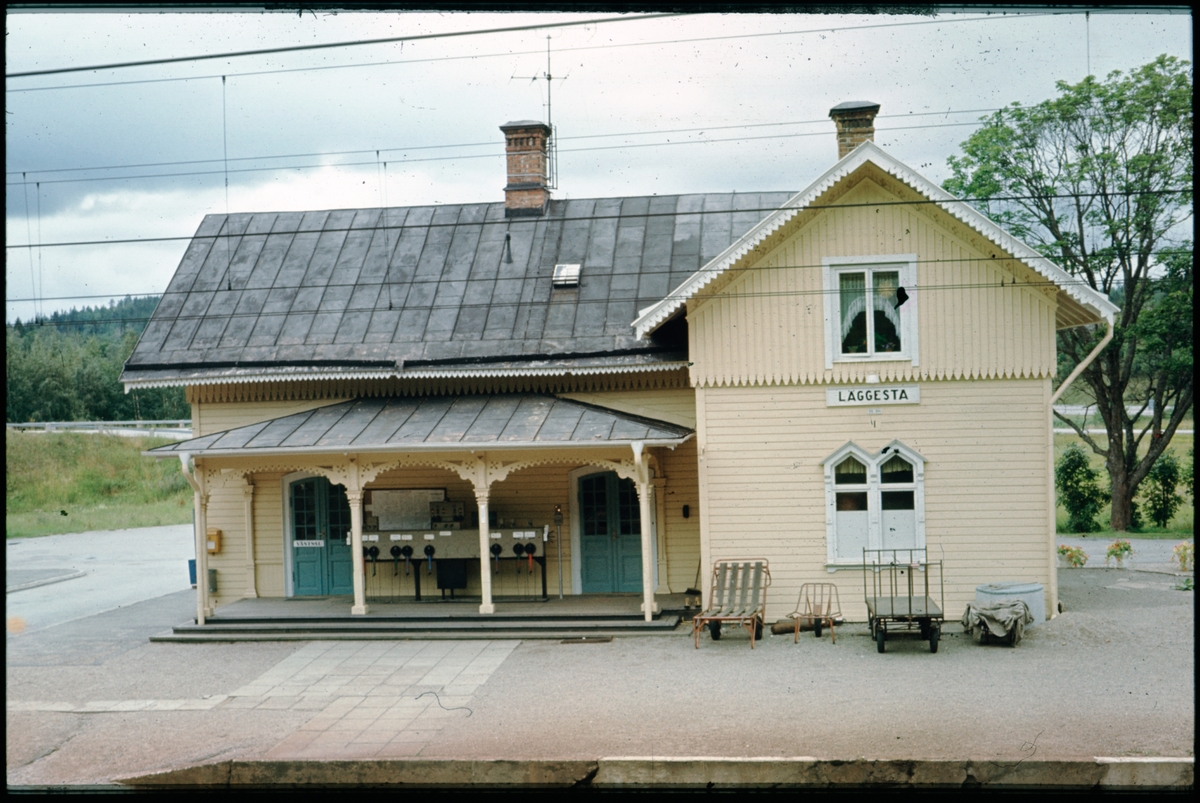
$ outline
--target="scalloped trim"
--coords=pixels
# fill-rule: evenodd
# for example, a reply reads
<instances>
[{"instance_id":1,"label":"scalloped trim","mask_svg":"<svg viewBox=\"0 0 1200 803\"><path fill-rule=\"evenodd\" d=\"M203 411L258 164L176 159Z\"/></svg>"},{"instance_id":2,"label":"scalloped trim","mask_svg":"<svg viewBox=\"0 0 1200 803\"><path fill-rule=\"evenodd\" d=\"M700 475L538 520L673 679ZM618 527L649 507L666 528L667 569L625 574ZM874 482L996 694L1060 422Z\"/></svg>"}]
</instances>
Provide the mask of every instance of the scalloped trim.
<instances>
[{"instance_id":1,"label":"scalloped trim","mask_svg":"<svg viewBox=\"0 0 1200 803\"><path fill-rule=\"evenodd\" d=\"M697 294L768 238L777 232L837 183L869 163L904 183L915 191L940 204L940 208L978 233L988 238L1057 286L1080 304L1093 310L1104 320L1111 321L1119 309L1103 295L1081 283L1029 246L1008 233L974 209L889 155L871 141L866 141L845 157L806 189L800 192L688 279L661 301L650 307L632 323L637 338L642 339L675 313Z\"/></svg>"}]
</instances>

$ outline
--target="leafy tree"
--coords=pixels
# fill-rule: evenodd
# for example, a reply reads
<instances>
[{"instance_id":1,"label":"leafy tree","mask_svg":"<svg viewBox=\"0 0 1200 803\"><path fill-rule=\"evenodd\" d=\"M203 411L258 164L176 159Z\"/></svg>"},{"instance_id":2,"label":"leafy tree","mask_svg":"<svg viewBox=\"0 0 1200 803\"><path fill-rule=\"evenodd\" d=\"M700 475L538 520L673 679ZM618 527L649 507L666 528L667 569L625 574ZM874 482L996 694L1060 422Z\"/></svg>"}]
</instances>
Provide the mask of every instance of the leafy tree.
<instances>
[{"instance_id":1,"label":"leafy tree","mask_svg":"<svg viewBox=\"0 0 1200 803\"><path fill-rule=\"evenodd\" d=\"M158 299L127 299L106 306L55 314L26 324L19 321L6 328L6 419L10 422L88 420L92 421L178 419L191 417L182 388L139 389L126 394L119 381L119 375Z\"/></svg>"},{"instance_id":2,"label":"leafy tree","mask_svg":"<svg viewBox=\"0 0 1200 803\"><path fill-rule=\"evenodd\" d=\"M1194 476L1194 443L1189 449L1189 460L1183 475L1183 480L1186 492L1191 499L1191 505L1195 508Z\"/></svg>"},{"instance_id":3,"label":"leafy tree","mask_svg":"<svg viewBox=\"0 0 1200 803\"><path fill-rule=\"evenodd\" d=\"M1103 442L1059 414L1104 461L1112 489L1112 528L1128 530L1137 489L1166 448L1193 405L1191 244L1181 237L1192 212L1192 80L1189 63L1165 55L1129 73L1113 72L1102 82L1091 76L1076 85L1058 82L1059 97L1028 108L1015 104L992 115L962 146L962 155L948 160L953 174L945 187L957 195L979 200L983 212L1089 286L1111 296L1120 307L1111 343L1080 376L1105 426L1107 439ZM1081 362L1102 338L1098 327L1079 327L1059 332L1060 376ZM1150 414L1149 425L1137 426L1142 413Z\"/></svg>"},{"instance_id":4,"label":"leafy tree","mask_svg":"<svg viewBox=\"0 0 1200 803\"><path fill-rule=\"evenodd\" d=\"M1055 474L1055 485L1059 492L1059 497L1069 516L1068 531L1078 533L1094 532L1098 529L1096 519L1105 498L1098 484L1098 472L1091 468L1087 453L1078 444L1070 444L1056 465Z\"/></svg>"},{"instance_id":5,"label":"leafy tree","mask_svg":"<svg viewBox=\"0 0 1200 803\"><path fill-rule=\"evenodd\" d=\"M1160 527L1165 529L1184 499L1176 491L1181 478L1181 473L1178 461L1171 452L1167 452L1160 457L1148 474L1145 492L1147 511L1152 521Z\"/></svg>"}]
</instances>

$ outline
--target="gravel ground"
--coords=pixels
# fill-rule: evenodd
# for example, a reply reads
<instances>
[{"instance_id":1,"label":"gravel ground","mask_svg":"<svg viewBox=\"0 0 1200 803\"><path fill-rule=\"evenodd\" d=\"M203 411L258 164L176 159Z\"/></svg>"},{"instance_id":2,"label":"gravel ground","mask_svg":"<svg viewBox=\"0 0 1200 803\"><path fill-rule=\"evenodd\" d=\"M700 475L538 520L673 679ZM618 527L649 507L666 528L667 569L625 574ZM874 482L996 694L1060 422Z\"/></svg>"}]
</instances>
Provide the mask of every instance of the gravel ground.
<instances>
[{"instance_id":1,"label":"gravel ground","mask_svg":"<svg viewBox=\"0 0 1200 803\"><path fill-rule=\"evenodd\" d=\"M1162 573L1099 569L1060 572L1060 594L1067 610L1054 620L1028 630L1019 647L972 644L957 623L948 623L937 655L916 638L889 640L887 654L879 655L862 624L838 628L837 643L805 633L796 645L789 636L767 637L751 652L745 635L732 633L695 651L689 635L616 639L605 643L522 642L458 710L450 711L419 756L423 758L594 758L602 756L810 756L835 759L1069 759L1102 756L1194 756L1194 594L1173 589L1179 579ZM236 710L73 713L13 710L23 701L58 700L74 703L230 694L302 648L302 644L149 644L144 638L188 617L192 595L183 592L56 627L7 637L7 775L10 785L95 783L217 759L261 757L308 722L313 711Z\"/></svg>"}]
</instances>

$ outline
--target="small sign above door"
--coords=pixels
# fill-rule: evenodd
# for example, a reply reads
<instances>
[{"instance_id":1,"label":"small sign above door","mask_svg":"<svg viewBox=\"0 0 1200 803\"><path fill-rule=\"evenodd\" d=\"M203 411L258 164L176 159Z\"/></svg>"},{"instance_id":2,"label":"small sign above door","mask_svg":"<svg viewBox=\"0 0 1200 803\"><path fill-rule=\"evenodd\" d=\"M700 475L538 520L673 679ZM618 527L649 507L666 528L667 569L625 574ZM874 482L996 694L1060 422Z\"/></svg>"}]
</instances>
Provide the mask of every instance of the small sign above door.
<instances>
[{"instance_id":1,"label":"small sign above door","mask_svg":"<svg viewBox=\"0 0 1200 803\"><path fill-rule=\"evenodd\" d=\"M293 540L293 547L304 548L320 548L325 546L325 542L322 540Z\"/></svg>"},{"instance_id":2,"label":"small sign above door","mask_svg":"<svg viewBox=\"0 0 1200 803\"><path fill-rule=\"evenodd\" d=\"M878 386L833 388L827 390L827 407L843 406L894 404L918 404L920 400L920 385L880 385Z\"/></svg>"}]
</instances>

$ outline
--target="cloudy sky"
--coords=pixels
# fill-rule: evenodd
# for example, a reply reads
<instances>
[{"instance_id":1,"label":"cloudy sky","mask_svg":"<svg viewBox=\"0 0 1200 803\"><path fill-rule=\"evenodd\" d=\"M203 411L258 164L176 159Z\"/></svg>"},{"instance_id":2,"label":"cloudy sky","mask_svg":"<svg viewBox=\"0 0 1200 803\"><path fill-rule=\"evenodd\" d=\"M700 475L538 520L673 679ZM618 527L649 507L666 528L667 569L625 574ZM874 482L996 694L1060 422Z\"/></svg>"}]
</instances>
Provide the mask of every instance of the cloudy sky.
<instances>
[{"instance_id":1,"label":"cloudy sky","mask_svg":"<svg viewBox=\"0 0 1200 803\"><path fill-rule=\"evenodd\" d=\"M1034 104L1055 94L1055 83L1141 66L1164 53L1192 61L1191 17L1187 14L943 14L936 16L763 14L670 16L589 14L263 13L21 14L8 11L6 26L6 321L109 301L114 296L162 293L203 214L502 201L504 180L502 122L547 116L547 43L551 50L552 115L559 139L559 198L802 189L837 159L830 107L851 99L881 103L876 142L939 184L947 177L946 162L986 112L1014 102ZM18 77L14 73L407 36L408 41Z\"/></svg>"}]
</instances>

